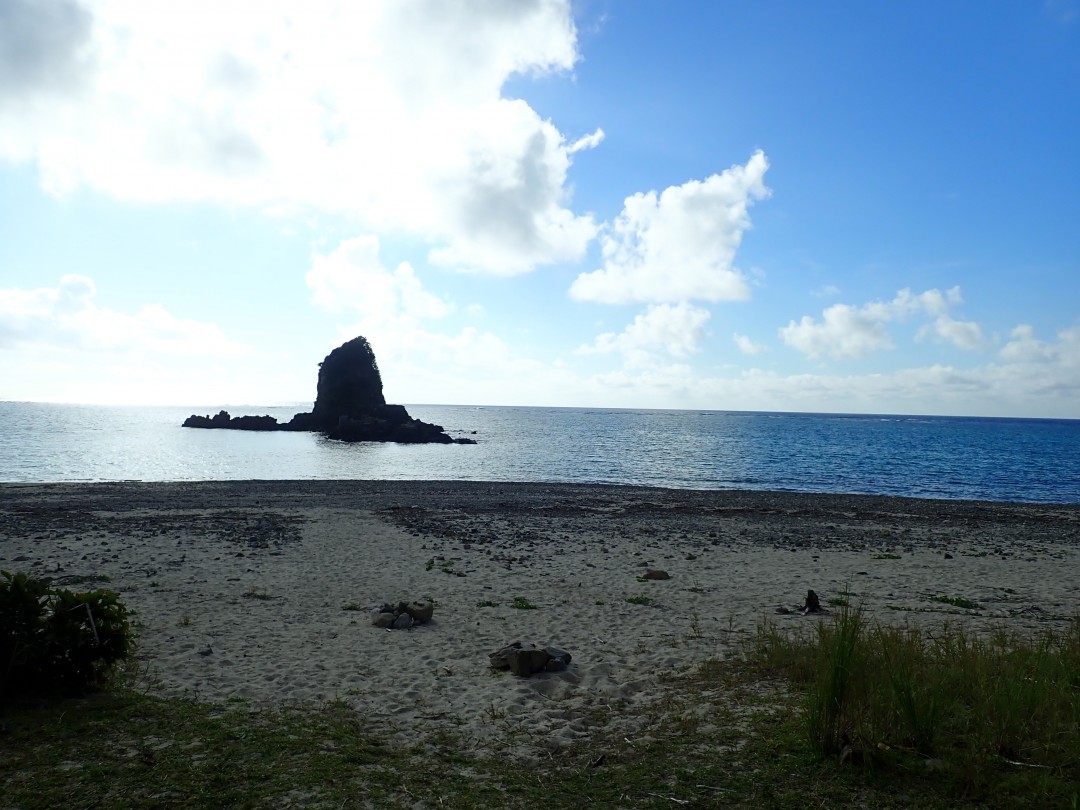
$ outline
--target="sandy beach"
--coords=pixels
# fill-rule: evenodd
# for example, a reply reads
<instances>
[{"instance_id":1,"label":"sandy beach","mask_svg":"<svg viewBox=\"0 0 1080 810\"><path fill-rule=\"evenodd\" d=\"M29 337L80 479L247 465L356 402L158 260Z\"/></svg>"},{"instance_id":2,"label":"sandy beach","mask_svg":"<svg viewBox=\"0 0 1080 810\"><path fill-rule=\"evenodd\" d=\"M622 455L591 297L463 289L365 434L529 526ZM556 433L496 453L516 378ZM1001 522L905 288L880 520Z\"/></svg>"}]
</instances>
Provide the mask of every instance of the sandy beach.
<instances>
[{"instance_id":1,"label":"sandy beach","mask_svg":"<svg viewBox=\"0 0 1080 810\"><path fill-rule=\"evenodd\" d=\"M825 603L845 596L879 622L937 624L947 621L983 630L1004 624L1030 634L1061 625L1080 611L1080 507L746 492L702 492L602 486L425 482L255 481L250 482L0 485L0 569L53 577L61 586L115 589L136 615L139 661L163 692L216 702L239 697L262 705L345 700L382 730L402 740L451 729L477 751L497 750L523 756L614 729L629 736L647 733L624 708L655 701L671 688L668 676L713 656L723 656L765 617L785 627L807 626L823 618L776 611L800 606L809 588ZM522 678L489 669L488 654L515 640L556 645L574 656L569 669ZM371 627L369 611L382 603L422 598L435 600L434 620L407 631ZM649 568L666 571L669 580L640 580ZM975 609L959 607L939 597L976 603Z\"/></svg>"}]
</instances>

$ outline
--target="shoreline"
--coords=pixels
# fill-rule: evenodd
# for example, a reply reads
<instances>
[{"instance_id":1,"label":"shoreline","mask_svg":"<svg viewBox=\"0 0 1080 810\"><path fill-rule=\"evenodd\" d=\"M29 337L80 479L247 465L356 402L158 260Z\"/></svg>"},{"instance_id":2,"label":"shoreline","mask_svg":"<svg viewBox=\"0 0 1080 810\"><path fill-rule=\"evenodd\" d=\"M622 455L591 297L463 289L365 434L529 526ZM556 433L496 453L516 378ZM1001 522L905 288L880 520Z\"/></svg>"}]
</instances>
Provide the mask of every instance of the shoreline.
<instances>
[{"instance_id":1,"label":"shoreline","mask_svg":"<svg viewBox=\"0 0 1080 810\"><path fill-rule=\"evenodd\" d=\"M821 617L777 614L777 607L795 608L813 588L825 604L845 597L875 621L939 626L944 621L980 632L1003 626L1028 634L1061 628L1080 611L1080 594L1068 572L1080 570L1080 505L925 500L886 496L659 489L614 485L425 481L225 481L221 482L0 484L0 569L54 577L61 587L114 589L136 614L140 660L165 693L218 701L238 697L260 705L342 700L397 739L453 728L481 752L494 746L524 756L604 731L636 732L634 714L602 711L605 707L642 705L665 695L664 677L731 650L765 618L785 629L811 628ZM556 645L574 656L569 670L521 678L488 670L488 654L515 640ZM434 621L409 630L387 631L369 626L368 609L389 601L433 598ZM646 569L664 569L670 580L639 581ZM967 600L978 608L963 608L940 599Z\"/></svg>"},{"instance_id":2,"label":"shoreline","mask_svg":"<svg viewBox=\"0 0 1080 810\"><path fill-rule=\"evenodd\" d=\"M9 492L21 493L36 490L70 490L69 496L78 495L78 490L93 489L96 497L109 499L148 498L165 495L176 497L192 490L221 497L250 497L254 487L266 496L293 497L302 489L304 497L343 498L359 494L375 503L392 503L408 497L446 497L451 502L455 496L493 495L504 490L513 490L514 497L538 498L588 490L598 494L651 493L681 496L696 504L709 500L728 500L752 508L766 501L778 499L800 502L810 499L834 502L844 499L861 501L904 502L931 507L989 507L1080 510L1080 502L1004 500L969 498L939 498L897 494L725 488L713 489L675 487L626 483L592 483L568 481L524 481L441 479L258 478L238 479L175 480L0 481L0 498Z\"/></svg>"}]
</instances>

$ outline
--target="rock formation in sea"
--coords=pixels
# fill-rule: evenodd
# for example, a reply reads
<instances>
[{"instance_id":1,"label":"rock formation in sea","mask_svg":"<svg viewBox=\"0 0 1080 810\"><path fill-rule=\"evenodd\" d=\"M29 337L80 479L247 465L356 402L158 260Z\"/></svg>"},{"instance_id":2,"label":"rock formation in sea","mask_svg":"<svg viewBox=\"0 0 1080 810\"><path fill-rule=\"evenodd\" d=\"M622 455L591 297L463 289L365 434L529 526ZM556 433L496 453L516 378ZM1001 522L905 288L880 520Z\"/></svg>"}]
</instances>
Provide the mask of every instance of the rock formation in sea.
<instances>
[{"instance_id":1,"label":"rock formation in sea","mask_svg":"<svg viewBox=\"0 0 1080 810\"><path fill-rule=\"evenodd\" d=\"M232 417L224 410L213 417L193 415L183 422L184 427L267 431L278 430L323 432L330 438L349 442L368 441L411 443L446 443L475 444L474 440L466 438L450 438L440 426L412 418L403 406L387 404L383 394L381 377L373 351L365 337L357 337L334 349L320 364L316 399L311 413L297 413L287 424L280 424L271 416L248 416Z\"/></svg>"}]
</instances>

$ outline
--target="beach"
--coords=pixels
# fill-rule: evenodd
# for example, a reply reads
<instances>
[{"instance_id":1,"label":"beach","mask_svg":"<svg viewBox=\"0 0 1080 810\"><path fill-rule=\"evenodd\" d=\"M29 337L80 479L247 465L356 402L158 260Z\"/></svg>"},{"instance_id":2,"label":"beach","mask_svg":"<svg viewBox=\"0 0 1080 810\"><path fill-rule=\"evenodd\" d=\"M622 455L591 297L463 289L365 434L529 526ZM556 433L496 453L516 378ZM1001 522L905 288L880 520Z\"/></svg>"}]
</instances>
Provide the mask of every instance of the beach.
<instances>
[{"instance_id":1,"label":"beach","mask_svg":"<svg viewBox=\"0 0 1080 810\"><path fill-rule=\"evenodd\" d=\"M918 500L889 497L729 491L695 491L588 485L389 481L244 481L183 483L0 484L0 569L54 578L57 585L80 590L101 587L117 591L134 614L143 687L206 701L245 700L260 706L345 701L390 738L408 741L451 730L472 750L528 757L605 732L633 738L649 732L633 709L665 698L678 674L710 658L728 656L764 619L796 631L830 618L798 611L812 588L829 611L846 601L875 621L939 626L945 621L981 632L1004 626L1030 635L1061 627L1080 611L1080 506ZM489 654L515 640L557 646L573 655L568 669L521 678L489 667ZM372 627L370 611L385 602L433 599L434 619L405 631ZM666 572L668 579L643 579L649 570Z\"/></svg>"}]
</instances>

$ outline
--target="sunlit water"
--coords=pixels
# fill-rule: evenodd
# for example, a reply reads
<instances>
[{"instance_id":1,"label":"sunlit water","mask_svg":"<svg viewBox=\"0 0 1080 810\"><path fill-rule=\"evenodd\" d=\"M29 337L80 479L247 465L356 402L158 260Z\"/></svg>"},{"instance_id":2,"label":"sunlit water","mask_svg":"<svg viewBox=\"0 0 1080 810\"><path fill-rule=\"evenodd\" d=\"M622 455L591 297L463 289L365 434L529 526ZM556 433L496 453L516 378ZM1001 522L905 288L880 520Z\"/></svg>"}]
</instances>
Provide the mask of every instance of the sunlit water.
<instances>
[{"instance_id":1,"label":"sunlit water","mask_svg":"<svg viewBox=\"0 0 1080 810\"><path fill-rule=\"evenodd\" d=\"M408 406L412 416L444 426L451 435L475 437L477 445L342 444L308 433L262 433L180 428L191 408L133 408L0 403L0 482L269 479L432 479L633 484L692 489L743 489L886 494L924 497L1080 503L1080 421L718 412L432 406ZM228 408L233 415L270 413L283 422L307 405L283 408Z\"/></svg>"}]
</instances>

